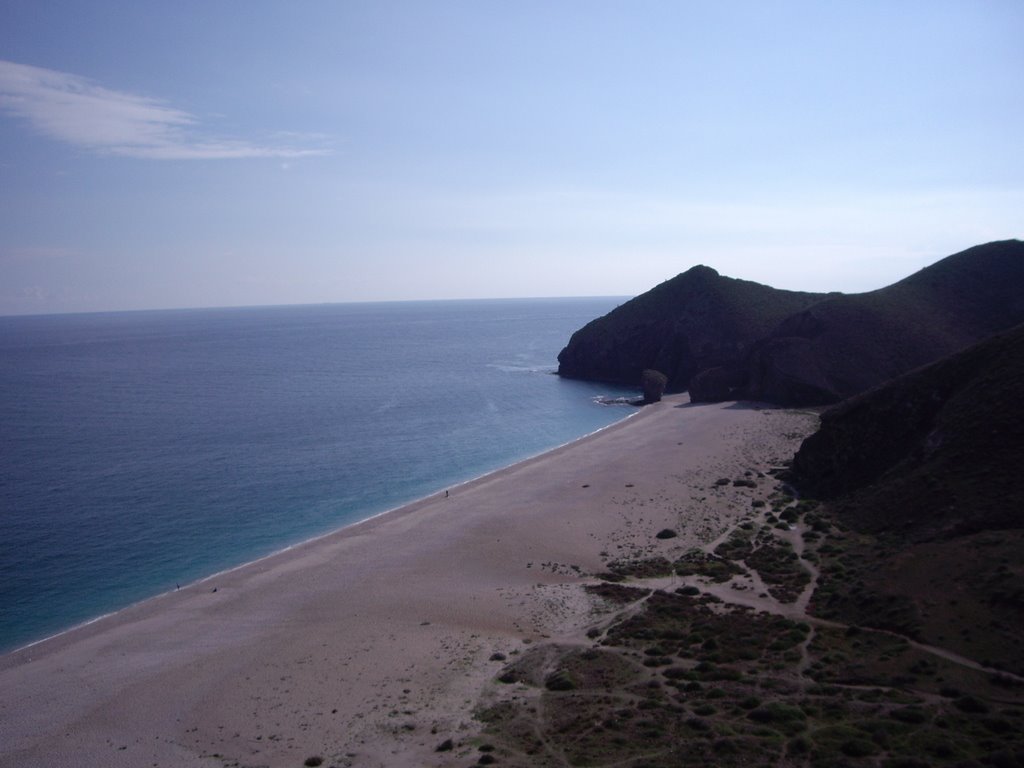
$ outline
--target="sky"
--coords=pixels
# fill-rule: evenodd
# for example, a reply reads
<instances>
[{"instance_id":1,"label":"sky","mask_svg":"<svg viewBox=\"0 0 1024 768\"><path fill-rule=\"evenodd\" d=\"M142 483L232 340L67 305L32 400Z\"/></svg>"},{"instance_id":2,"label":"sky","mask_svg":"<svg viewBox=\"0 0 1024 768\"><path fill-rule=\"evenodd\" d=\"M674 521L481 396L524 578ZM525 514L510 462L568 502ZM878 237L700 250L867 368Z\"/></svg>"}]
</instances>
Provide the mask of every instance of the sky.
<instances>
[{"instance_id":1,"label":"sky","mask_svg":"<svg viewBox=\"0 0 1024 768\"><path fill-rule=\"evenodd\" d=\"M1024 237L1024 4L1018 0L803 2L780 0L515 2L167 0L4 0L0 5L0 315L141 309L423 299L636 295L696 264L784 289L857 292L882 287L950 254L990 240Z\"/></svg>"}]
</instances>

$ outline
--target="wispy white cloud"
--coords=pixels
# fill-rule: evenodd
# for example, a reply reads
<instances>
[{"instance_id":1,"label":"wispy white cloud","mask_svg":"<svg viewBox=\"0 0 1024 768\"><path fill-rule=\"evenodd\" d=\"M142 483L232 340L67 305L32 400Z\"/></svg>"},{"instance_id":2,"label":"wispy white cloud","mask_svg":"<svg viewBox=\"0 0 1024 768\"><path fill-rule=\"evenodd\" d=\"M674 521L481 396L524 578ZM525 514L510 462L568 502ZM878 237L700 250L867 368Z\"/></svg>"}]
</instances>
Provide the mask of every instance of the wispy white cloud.
<instances>
[{"instance_id":1,"label":"wispy white cloud","mask_svg":"<svg viewBox=\"0 0 1024 768\"><path fill-rule=\"evenodd\" d=\"M325 149L273 143L262 144L236 139L212 137L194 115L151 98L109 89L78 75L8 61L0 60L0 108L29 121L38 132L57 140L105 154L157 160L258 158L293 158L327 153ZM293 140L299 135L290 134Z\"/></svg>"}]
</instances>

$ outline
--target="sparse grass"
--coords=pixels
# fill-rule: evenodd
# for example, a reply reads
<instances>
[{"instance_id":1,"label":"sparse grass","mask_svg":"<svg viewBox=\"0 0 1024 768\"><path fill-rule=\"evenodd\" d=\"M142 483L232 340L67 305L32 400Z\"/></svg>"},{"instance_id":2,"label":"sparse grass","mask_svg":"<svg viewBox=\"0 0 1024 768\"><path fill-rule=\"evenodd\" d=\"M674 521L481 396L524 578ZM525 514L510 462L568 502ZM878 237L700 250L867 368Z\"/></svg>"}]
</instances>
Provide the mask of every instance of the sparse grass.
<instances>
[{"instance_id":1,"label":"sparse grass","mask_svg":"<svg viewBox=\"0 0 1024 768\"><path fill-rule=\"evenodd\" d=\"M1024 752L1024 688L1010 676L974 671L915 648L904 637L860 626L820 627L728 604L690 585L671 593L643 588L642 581L635 586L607 583L586 588L614 614L585 635L599 644L583 651L576 646L535 645L500 675L525 687L505 690L517 697L496 702L478 714L489 742L498 746L501 764L518 767L617 764L655 768L699 766L871 766L879 768L951 768L958 765L1009 765ZM818 562L823 574L813 610L843 621L855 617L913 630L917 613L878 589L890 552L878 538L840 530L820 504L803 501L779 513L783 520L800 518L814 533L805 539L807 558ZM810 578L790 546L767 528L747 521L713 555L693 550L669 565L662 557L614 564L623 578L640 579L670 571L722 583L745 571L736 559L757 570L777 598L785 588L795 597ZM994 584L1017 567L1000 542L979 541L976 546L993 560L981 577Z\"/></svg>"},{"instance_id":2,"label":"sparse grass","mask_svg":"<svg viewBox=\"0 0 1024 768\"><path fill-rule=\"evenodd\" d=\"M608 571L615 577L625 578L629 577L642 579L668 576L673 573L673 566L665 557L654 557L653 558L622 560L618 560L608 563Z\"/></svg>"},{"instance_id":3,"label":"sparse grass","mask_svg":"<svg viewBox=\"0 0 1024 768\"><path fill-rule=\"evenodd\" d=\"M754 550L747 556L746 561L749 566L757 570L769 588L769 592L782 602L794 602L810 581L810 574L804 569L790 544L773 536L764 538Z\"/></svg>"},{"instance_id":4,"label":"sparse grass","mask_svg":"<svg viewBox=\"0 0 1024 768\"><path fill-rule=\"evenodd\" d=\"M731 560L706 553L699 550L694 550L687 553L672 564L676 574L680 576L696 575L705 577L717 582L726 582L734 576L744 573L744 569Z\"/></svg>"}]
</instances>

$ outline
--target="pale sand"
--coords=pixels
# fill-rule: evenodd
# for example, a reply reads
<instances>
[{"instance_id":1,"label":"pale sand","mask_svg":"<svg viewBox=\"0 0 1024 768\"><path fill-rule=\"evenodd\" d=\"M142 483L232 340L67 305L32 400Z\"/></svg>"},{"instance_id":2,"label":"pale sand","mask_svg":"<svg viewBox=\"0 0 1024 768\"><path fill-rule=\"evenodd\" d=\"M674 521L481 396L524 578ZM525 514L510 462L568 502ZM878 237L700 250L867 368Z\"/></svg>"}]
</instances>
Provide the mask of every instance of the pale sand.
<instances>
[{"instance_id":1,"label":"pale sand","mask_svg":"<svg viewBox=\"0 0 1024 768\"><path fill-rule=\"evenodd\" d=\"M479 728L472 711L502 666L491 653L510 654L541 638L575 640L596 618L583 586L613 558L652 553L673 557L716 538L750 511L751 491L713 483L717 479L765 469L789 457L816 420L807 414L729 404L691 407L684 396L671 397L602 432L488 476L321 539L133 607L43 643L0 658L0 766L301 766L308 756L322 755L326 766L435 766L467 763L466 753L433 751L447 737L468 749ZM654 534L667 527L679 530L679 537L660 541ZM771 486L762 480L762 499Z\"/></svg>"}]
</instances>

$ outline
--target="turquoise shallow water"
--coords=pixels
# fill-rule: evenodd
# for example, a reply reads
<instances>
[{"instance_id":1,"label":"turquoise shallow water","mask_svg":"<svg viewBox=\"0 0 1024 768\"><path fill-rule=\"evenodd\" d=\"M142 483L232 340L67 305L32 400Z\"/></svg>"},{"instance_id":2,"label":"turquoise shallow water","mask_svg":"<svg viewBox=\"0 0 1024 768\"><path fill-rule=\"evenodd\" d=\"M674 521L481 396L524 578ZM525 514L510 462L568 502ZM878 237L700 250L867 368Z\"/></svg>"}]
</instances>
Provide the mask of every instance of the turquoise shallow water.
<instances>
[{"instance_id":1,"label":"turquoise shallow water","mask_svg":"<svg viewBox=\"0 0 1024 768\"><path fill-rule=\"evenodd\" d=\"M345 525L587 434L630 414L630 407L599 404L599 398L632 394L613 387L561 380L553 374L557 354L574 330L623 301L605 298L397 303L147 312L0 318L0 650L8 650L144 598Z\"/></svg>"}]
</instances>

